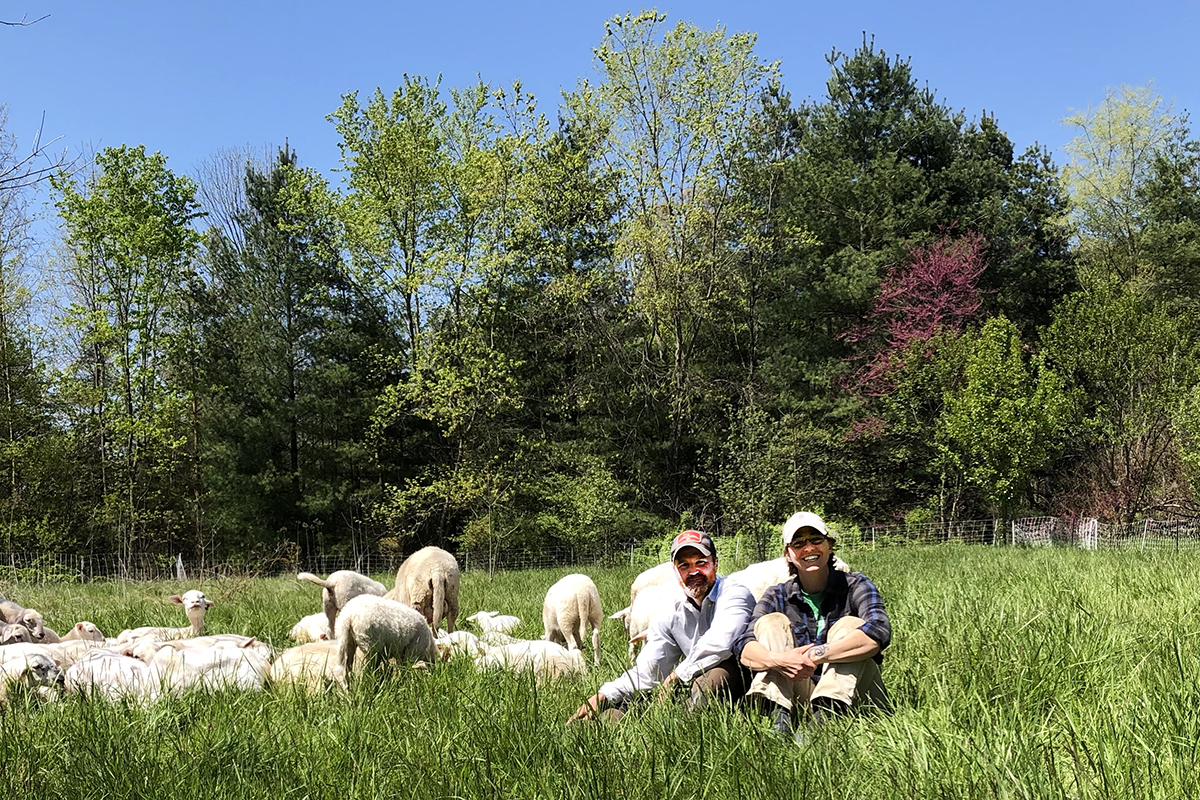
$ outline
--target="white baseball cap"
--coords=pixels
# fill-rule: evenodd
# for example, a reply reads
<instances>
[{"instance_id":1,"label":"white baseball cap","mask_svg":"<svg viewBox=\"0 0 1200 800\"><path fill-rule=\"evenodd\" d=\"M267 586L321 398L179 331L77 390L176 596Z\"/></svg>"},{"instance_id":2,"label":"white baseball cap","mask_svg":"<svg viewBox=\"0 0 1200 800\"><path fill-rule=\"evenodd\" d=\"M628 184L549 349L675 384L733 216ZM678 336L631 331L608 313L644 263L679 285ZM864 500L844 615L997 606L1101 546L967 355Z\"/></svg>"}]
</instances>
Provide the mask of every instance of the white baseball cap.
<instances>
[{"instance_id":1,"label":"white baseball cap","mask_svg":"<svg viewBox=\"0 0 1200 800\"><path fill-rule=\"evenodd\" d=\"M823 520L813 512L797 512L787 519L783 526L782 533L782 543L785 548L789 545L798 531L804 528L811 528L828 538L832 538L829 533Z\"/></svg>"}]
</instances>

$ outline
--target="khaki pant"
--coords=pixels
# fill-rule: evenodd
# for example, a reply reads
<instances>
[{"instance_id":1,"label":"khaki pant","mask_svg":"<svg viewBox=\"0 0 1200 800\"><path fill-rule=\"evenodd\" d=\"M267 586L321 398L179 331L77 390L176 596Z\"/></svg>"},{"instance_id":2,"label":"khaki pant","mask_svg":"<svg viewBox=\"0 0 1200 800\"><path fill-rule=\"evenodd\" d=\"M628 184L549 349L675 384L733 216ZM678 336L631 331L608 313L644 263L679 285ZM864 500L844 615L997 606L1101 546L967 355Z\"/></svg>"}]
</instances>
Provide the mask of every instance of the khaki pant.
<instances>
[{"instance_id":1,"label":"khaki pant","mask_svg":"<svg viewBox=\"0 0 1200 800\"><path fill-rule=\"evenodd\" d=\"M790 680L771 670L755 673L747 696L759 695L789 710L797 703L810 707L814 700L824 698L839 701L853 708L872 706L882 710L891 710L878 664L870 657L861 661L831 664L825 663L819 682L814 684L811 678ZM757 641L772 652L785 652L796 647L789 619L785 614L777 612L762 617L755 623L754 632ZM860 617L846 616L836 621L828 632L827 643L835 642L861 627L864 622Z\"/></svg>"}]
</instances>

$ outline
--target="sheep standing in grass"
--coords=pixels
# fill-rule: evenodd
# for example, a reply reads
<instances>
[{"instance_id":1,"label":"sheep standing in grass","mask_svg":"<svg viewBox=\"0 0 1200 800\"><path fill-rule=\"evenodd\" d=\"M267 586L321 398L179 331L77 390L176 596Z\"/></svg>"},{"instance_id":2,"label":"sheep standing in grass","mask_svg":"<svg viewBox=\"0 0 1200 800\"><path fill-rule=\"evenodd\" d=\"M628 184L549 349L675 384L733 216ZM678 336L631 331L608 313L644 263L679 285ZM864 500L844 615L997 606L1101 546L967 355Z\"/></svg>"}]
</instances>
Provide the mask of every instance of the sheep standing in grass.
<instances>
[{"instance_id":1,"label":"sheep standing in grass","mask_svg":"<svg viewBox=\"0 0 1200 800\"><path fill-rule=\"evenodd\" d=\"M329 632L335 631L336 621L341 609L352 599L360 595L383 596L387 591L384 585L366 576L352 570L342 570L331 573L327 579L322 579L312 573L304 572L298 574L296 579L312 582L322 587L323 606Z\"/></svg>"},{"instance_id":2,"label":"sheep standing in grass","mask_svg":"<svg viewBox=\"0 0 1200 800\"><path fill-rule=\"evenodd\" d=\"M675 587L660 585L645 586L637 595L632 605L621 610L609 617L623 621L629 638L629 658L634 661L638 646L646 637L654 613L663 609L671 609L680 592L677 581Z\"/></svg>"},{"instance_id":3,"label":"sheep standing in grass","mask_svg":"<svg viewBox=\"0 0 1200 800\"><path fill-rule=\"evenodd\" d=\"M600 628L603 618L599 593L593 580L584 574L571 574L561 579L548 590L543 605L544 640L565 645L570 650L581 650L587 635L587 630L591 628L595 665L599 665Z\"/></svg>"},{"instance_id":4,"label":"sheep standing in grass","mask_svg":"<svg viewBox=\"0 0 1200 800\"><path fill-rule=\"evenodd\" d=\"M668 561L645 570L638 575L633 582L630 589L630 603L628 607L632 608L638 595L642 590L651 586L662 586L680 591L678 577L673 564Z\"/></svg>"},{"instance_id":5,"label":"sheep standing in grass","mask_svg":"<svg viewBox=\"0 0 1200 800\"><path fill-rule=\"evenodd\" d=\"M371 595L361 595L349 601L340 613L336 629L337 651L337 679L344 684L354 670L359 649L363 652L363 659L379 664L391 657L402 663L421 660L429 662L437 658L432 631L424 617L414 609L398 601Z\"/></svg>"},{"instance_id":6,"label":"sheep standing in grass","mask_svg":"<svg viewBox=\"0 0 1200 800\"><path fill-rule=\"evenodd\" d=\"M204 621L207 610L214 606L213 602L207 599L201 590L190 590L181 595L171 595L169 601L183 606L190 625L182 628L160 627L151 626L124 630L116 637L119 643L128 643L136 639L149 638L160 640L170 640L204 635Z\"/></svg>"},{"instance_id":7,"label":"sheep standing in grass","mask_svg":"<svg viewBox=\"0 0 1200 800\"><path fill-rule=\"evenodd\" d=\"M407 558L398 569L394 588L386 596L408 605L420 612L432 629L438 629L444 619L448 632L454 630L459 608L460 569L454 555L437 547L430 546L421 549Z\"/></svg>"}]
</instances>

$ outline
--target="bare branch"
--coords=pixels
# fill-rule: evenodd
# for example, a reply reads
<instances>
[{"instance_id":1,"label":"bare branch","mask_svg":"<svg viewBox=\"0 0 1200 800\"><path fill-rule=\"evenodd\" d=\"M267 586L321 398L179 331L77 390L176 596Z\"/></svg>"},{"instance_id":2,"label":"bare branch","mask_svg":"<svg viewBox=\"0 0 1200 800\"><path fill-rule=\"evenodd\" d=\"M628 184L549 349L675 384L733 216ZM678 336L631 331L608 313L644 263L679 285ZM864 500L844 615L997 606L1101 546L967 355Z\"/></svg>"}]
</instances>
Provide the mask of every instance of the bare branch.
<instances>
[{"instance_id":1,"label":"bare branch","mask_svg":"<svg viewBox=\"0 0 1200 800\"><path fill-rule=\"evenodd\" d=\"M10 21L0 20L0 25L20 27L26 27L37 23L49 17L50 13L33 20L27 20L27 15L22 17L21 21Z\"/></svg>"}]
</instances>

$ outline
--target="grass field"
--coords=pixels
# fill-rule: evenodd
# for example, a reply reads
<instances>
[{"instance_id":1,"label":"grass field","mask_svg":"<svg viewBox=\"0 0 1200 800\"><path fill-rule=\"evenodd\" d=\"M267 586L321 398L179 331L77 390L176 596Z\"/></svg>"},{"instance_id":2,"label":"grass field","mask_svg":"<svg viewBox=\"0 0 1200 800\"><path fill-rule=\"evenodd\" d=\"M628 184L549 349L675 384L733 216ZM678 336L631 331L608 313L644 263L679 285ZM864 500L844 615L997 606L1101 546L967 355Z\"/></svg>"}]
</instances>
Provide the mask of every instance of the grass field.
<instances>
[{"instance_id":1,"label":"grass field","mask_svg":"<svg viewBox=\"0 0 1200 800\"><path fill-rule=\"evenodd\" d=\"M592 798L982 798L1176 798L1200 795L1200 688L1198 555L945 547L850 553L846 559L877 581L887 601L895 632L883 672L897 710L893 716L850 719L823 730L803 749L773 737L762 720L715 709L691 716L678 707L650 706L619 724L562 724L583 698L625 666L625 644L619 623L605 621L603 666L584 679L537 686L517 676L476 674L463 662L382 679L365 678L350 689L309 697L281 687L261 693L190 694L142 708L70 698L41 706L22 699L0 716L0 798L374 798L581 797ZM108 633L143 624L182 624L182 614L164 598L180 587L146 584L98 584L82 586L0 587L44 613L53 628L90 618ZM293 621L320 607L315 588L284 579L246 579L200 585L217 604L206 620L211 631L252 634L283 648ZM462 615L485 607L522 616L524 637L539 637L541 597L565 570L463 576ZM591 571L608 614L624 606L635 569Z\"/></svg>"}]
</instances>

